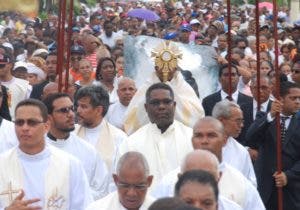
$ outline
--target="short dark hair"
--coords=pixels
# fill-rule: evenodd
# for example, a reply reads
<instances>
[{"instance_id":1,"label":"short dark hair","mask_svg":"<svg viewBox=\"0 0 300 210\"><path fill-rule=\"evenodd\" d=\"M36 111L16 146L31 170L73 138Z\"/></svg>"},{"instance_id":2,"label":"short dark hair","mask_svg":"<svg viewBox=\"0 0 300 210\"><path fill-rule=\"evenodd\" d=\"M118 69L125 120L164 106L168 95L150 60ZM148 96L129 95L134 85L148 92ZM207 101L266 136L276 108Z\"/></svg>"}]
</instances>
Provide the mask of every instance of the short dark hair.
<instances>
[{"instance_id":1,"label":"short dark hair","mask_svg":"<svg viewBox=\"0 0 300 210\"><path fill-rule=\"evenodd\" d=\"M26 99L18 103L15 109L15 115L16 113L18 108L24 106L33 106L39 108L42 117L44 122L46 122L48 119L48 111L46 105L40 101L36 99Z\"/></svg>"},{"instance_id":2,"label":"short dark hair","mask_svg":"<svg viewBox=\"0 0 300 210\"><path fill-rule=\"evenodd\" d=\"M54 94L49 94L43 101L43 102L46 106L48 110L48 114L52 114L54 109L53 105L54 101L60 98L64 98L66 97L70 99L71 100L72 100L70 96L68 94L64 93L52 93Z\"/></svg>"},{"instance_id":3,"label":"short dark hair","mask_svg":"<svg viewBox=\"0 0 300 210\"><path fill-rule=\"evenodd\" d=\"M206 171L202 170L191 170L186 172L180 176L175 186L175 195L178 196L179 196L179 192L182 186L188 182L196 182L202 184L206 184L210 185L213 189L216 201L218 200L218 194L219 194L217 181L216 180L214 176L210 173Z\"/></svg>"},{"instance_id":4,"label":"short dark hair","mask_svg":"<svg viewBox=\"0 0 300 210\"><path fill-rule=\"evenodd\" d=\"M219 73L219 79L222 75L224 70L227 69L228 69L229 65L228 64L224 64L220 66ZM238 75L238 70L236 65L235 64L231 64L231 68L232 70L234 68L236 71Z\"/></svg>"},{"instance_id":5,"label":"short dark hair","mask_svg":"<svg viewBox=\"0 0 300 210\"><path fill-rule=\"evenodd\" d=\"M168 90L170 93L171 98L174 100L174 93L171 87L168 85L164 83L156 83L152 85L147 89L146 94L146 102L147 104L150 100L150 95L153 90L161 89Z\"/></svg>"},{"instance_id":6,"label":"short dark hair","mask_svg":"<svg viewBox=\"0 0 300 210\"><path fill-rule=\"evenodd\" d=\"M80 88L77 92L75 96L75 105L77 105L78 100L79 100L84 97L89 97L90 99L91 104L93 107L102 106L103 108L102 116L104 117L106 114L108 110L110 102L109 101L109 95L107 91L101 86L97 85L90 85L92 86L88 86Z\"/></svg>"},{"instance_id":7,"label":"short dark hair","mask_svg":"<svg viewBox=\"0 0 300 210\"><path fill-rule=\"evenodd\" d=\"M177 197L165 197L167 198L162 198L157 200L153 203L151 205L148 209L149 210L177 210L182 209L187 210L189 206L188 204L187 204L182 200ZM193 208L194 210L194 207Z\"/></svg>"},{"instance_id":8,"label":"short dark hair","mask_svg":"<svg viewBox=\"0 0 300 210\"><path fill-rule=\"evenodd\" d=\"M109 57L105 57L101 58L98 62L96 69L96 78L94 79L99 80L101 79L101 69L104 62L104 61L108 61L107 60L112 62L114 68L116 71L116 65L113 59Z\"/></svg>"},{"instance_id":9,"label":"short dark hair","mask_svg":"<svg viewBox=\"0 0 300 210\"><path fill-rule=\"evenodd\" d=\"M296 83L293 83L289 81L284 82L280 83L280 95L281 97L285 97L288 93L289 95L289 90L293 88L299 88L300 90L300 86Z\"/></svg>"}]
</instances>

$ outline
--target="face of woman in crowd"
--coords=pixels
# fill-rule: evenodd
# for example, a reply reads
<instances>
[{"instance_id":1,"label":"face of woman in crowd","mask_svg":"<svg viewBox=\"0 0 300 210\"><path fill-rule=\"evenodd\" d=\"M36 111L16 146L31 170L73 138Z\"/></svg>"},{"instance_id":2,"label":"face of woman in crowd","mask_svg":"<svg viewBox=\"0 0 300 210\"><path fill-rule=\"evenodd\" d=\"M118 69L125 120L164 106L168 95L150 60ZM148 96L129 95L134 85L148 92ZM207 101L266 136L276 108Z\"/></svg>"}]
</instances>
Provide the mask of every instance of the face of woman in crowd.
<instances>
[{"instance_id":1,"label":"face of woman in crowd","mask_svg":"<svg viewBox=\"0 0 300 210\"><path fill-rule=\"evenodd\" d=\"M262 63L261 61L260 70L261 74L266 75L267 75L268 72L271 71L271 67L269 63L264 61Z\"/></svg>"},{"instance_id":2,"label":"face of woman in crowd","mask_svg":"<svg viewBox=\"0 0 300 210\"><path fill-rule=\"evenodd\" d=\"M79 64L79 70L84 80L85 79L90 79L93 70L92 69L91 63L87 60L81 60Z\"/></svg>"},{"instance_id":3,"label":"face of woman in crowd","mask_svg":"<svg viewBox=\"0 0 300 210\"><path fill-rule=\"evenodd\" d=\"M112 62L112 61L109 60L105 60L105 62L104 60L101 66L101 71L100 75L101 73L102 80L107 81L113 81L116 75L116 71L114 66Z\"/></svg>"}]
</instances>

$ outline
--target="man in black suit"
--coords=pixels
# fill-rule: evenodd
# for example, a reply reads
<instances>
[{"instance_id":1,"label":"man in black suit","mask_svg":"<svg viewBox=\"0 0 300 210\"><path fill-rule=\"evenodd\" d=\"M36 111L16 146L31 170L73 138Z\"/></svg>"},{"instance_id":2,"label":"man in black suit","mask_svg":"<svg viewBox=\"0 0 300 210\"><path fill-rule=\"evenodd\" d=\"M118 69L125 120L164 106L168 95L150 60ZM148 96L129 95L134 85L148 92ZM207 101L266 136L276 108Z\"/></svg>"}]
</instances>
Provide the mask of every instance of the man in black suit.
<instances>
[{"instance_id":1,"label":"man in black suit","mask_svg":"<svg viewBox=\"0 0 300 210\"><path fill-rule=\"evenodd\" d=\"M256 118L257 114L259 115L261 111L262 112L266 112L270 111L271 105L270 95L271 93L271 81L269 77L261 75L260 80L260 85L259 89L260 97L260 108L259 112L257 111L258 107L257 100L258 102L258 92L257 81L257 77L255 76L251 79L251 83L250 88L253 98L251 102L250 103L246 103L241 106L242 111L243 109L244 122L244 126L240 135L239 138L241 144L245 145L246 132L250 126ZM249 148L249 152L253 161L257 158L257 147L253 148Z\"/></svg>"},{"instance_id":2,"label":"man in black suit","mask_svg":"<svg viewBox=\"0 0 300 210\"><path fill-rule=\"evenodd\" d=\"M265 205L266 205L267 210L277 210L277 187L282 187L283 193L283 210L293 210L300 209L300 131L300 117L295 114L300 108L300 88L297 84L289 82L285 82L281 84L280 93L280 100L275 100L272 104L271 111L260 118L257 118L247 131L247 145L259 145L259 151L260 153L255 163L257 172L258 189ZM282 136L282 172L280 173L276 171L276 131L275 114L279 112L282 118L287 117L284 122L282 119Z\"/></svg>"},{"instance_id":3,"label":"man in black suit","mask_svg":"<svg viewBox=\"0 0 300 210\"><path fill-rule=\"evenodd\" d=\"M218 102L227 98L234 101L241 106L244 103L248 103L252 102L252 98L238 91L237 88L238 83L239 79L238 70L236 66L235 65L231 65L231 71L232 91L231 99L229 96L229 80L230 76L228 66L227 64L220 66L219 75L219 81L221 85L221 90L208 96L203 99L202 104L205 111L205 115L207 116L211 116L212 114L212 110L215 104Z\"/></svg>"}]
</instances>

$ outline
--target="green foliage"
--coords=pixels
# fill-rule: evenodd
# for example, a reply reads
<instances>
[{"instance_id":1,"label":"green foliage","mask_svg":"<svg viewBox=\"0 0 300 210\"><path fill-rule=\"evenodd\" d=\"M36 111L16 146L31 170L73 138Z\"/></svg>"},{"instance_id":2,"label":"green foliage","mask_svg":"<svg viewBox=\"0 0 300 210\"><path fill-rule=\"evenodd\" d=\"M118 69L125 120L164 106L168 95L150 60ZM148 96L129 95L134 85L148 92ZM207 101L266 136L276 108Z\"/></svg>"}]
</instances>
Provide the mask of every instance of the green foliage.
<instances>
[{"instance_id":1,"label":"green foliage","mask_svg":"<svg viewBox=\"0 0 300 210\"><path fill-rule=\"evenodd\" d=\"M97 2L97 0L86 0L88 6L91 7L95 6Z\"/></svg>"}]
</instances>

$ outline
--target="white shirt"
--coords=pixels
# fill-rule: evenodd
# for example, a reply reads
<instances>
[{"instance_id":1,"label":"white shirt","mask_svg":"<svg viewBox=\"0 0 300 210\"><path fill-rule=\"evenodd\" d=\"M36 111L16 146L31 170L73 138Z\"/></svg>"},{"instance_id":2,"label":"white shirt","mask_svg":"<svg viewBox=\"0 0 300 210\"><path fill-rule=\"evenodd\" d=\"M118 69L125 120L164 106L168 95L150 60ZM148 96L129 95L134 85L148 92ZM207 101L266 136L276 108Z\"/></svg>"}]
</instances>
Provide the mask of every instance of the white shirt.
<instances>
[{"instance_id":1,"label":"white shirt","mask_svg":"<svg viewBox=\"0 0 300 210\"><path fill-rule=\"evenodd\" d=\"M232 201L221 195L219 195L218 200L218 210L242 210L242 209L239 205Z\"/></svg>"},{"instance_id":2,"label":"white shirt","mask_svg":"<svg viewBox=\"0 0 300 210\"><path fill-rule=\"evenodd\" d=\"M114 48L115 46L115 44L116 40L122 38L122 36L121 36L117 33L116 32L112 32L112 33L111 37L107 37L104 31L99 37L102 41L103 43L108 45L110 48Z\"/></svg>"},{"instance_id":3,"label":"white shirt","mask_svg":"<svg viewBox=\"0 0 300 210\"><path fill-rule=\"evenodd\" d=\"M229 137L225 145L222 149L222 153L223 161L228 164L240 171L256 188L257 185L256 177L255 175L252 162L248 152L245 147L244 147L233 138Z\"/></svg>"},{"instance_id":4,"label":"white shirt","mask_svg":"<svg viewBox=\"0 0 300 210\"><path fill-rule=\"evenodd\" d=\"M267 112L267 110L270 99L269 98L266 102L262 103L261 103L260 107L260 111L265 112ZM253 120L257 119L256 118L257 108L257 102L253 97Z\"/></svg>"},{"instance_id":5,"label":"white shirt","mask_svg":"<svg viewBox=\"0 0 300 210\"><path fill-rule=\"evenodd\" d=\"M15 131L14 123L5 119L2 119L2 122L0 126L0 154L3 152L7 151L7 150L12 148L17 145L19 144Z\"/></svg>"},{"instance_id":6,"label":"white shirt","mask_svg":"<svg viewBox=\"0 0 300 210\"><path fill-rule=\"evenodd\" d=\"M127 110L128 106L125 106L123 105L118 101L110 105L107 113L105 117L106 118L108 122L117 127L120 129L123 129L123 125L124 121L125 113Z\"/></svg>"},{"instance_id":7,"label":"white shirt","mask_svg":"<svg viewBox=\"0 0 300 210\"><path fill-rule=\"evenodd\" d=\"M67 139L63 140L57 139L56 141L52 140L47 136L46 139L48 143L72 155L80 160L84 168L88 178L91 189L93 194L94 200L104 197L108 192L108 182L110 178L110 174L108 172L106 165L99 155L94 147L73 133L70 133L70 135Z\"/></svg>"},{"instance_id":8,"label":"white shirt","mask_svg":"<svg viewBox=\"0 0 300 210\"><path fill-rule=\"evenodd\" d=\"M238 93L239 93L237 89L234 93L233 92L231 96L233 100L233 101L237 103L238 97ZM222 100L227 99L225 98L229 95L227 93L222 90L221 91L221 98Z\"/></svg>"}]
</instances>

